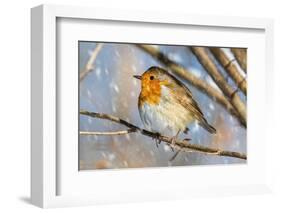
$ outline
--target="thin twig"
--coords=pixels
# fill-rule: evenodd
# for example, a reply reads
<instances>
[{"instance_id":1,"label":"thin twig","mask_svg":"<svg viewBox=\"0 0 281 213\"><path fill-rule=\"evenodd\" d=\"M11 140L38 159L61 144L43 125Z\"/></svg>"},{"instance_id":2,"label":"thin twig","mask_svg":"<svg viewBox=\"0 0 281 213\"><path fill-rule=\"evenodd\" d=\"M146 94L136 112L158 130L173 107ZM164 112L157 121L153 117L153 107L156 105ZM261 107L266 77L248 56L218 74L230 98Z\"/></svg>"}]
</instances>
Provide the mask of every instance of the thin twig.
<instances>
[{"instance_id":1,"label":"thin twig","mask_svg":"<svg viewBox=\"0 0 281 213\"><path fill-rule=\"evenodd\" d=\"M164 65L168 67L170 71L182 79L190 83L213 100L214 100L222 106L232 115L239 121L242 126L246 127L246 123L245 121L234 108L232 105L221 92L214 88L206 82L197 77L191 72L186 69L182 66L171 60L164 54L161 52L156 48L150 45L140 45L140 44L136 46L138 47L150 55Z\"/></svg>"},{"instance_id":2,"label":"thin twig","mask_svg":"<svg viewBox=\"0 0 281 213\"><path fill-rule=\"evenodd\" d=\"M176 150L178 151L168 160L171 162L174 160L175 160L175 159L178 155L180 152L180 150Z\"/></svg>"},{"instance_id":3,"label":"thin twig","mask_svg":"<svg viewBox=\"0 0 281 213\"><path fill-rule=\"evenodd\" d=\"M120 135L124 135L137 131L133 129L127 129L129 130L115 131L109 132L105 132L89 131L80 131L80 135L89 136L93 135L106 136Z\"/></svg>"},{"instance_id":4,"label":"thin twig","mask_svg":"<svg viewBox=\"0 0 281 213\"><path fill-rule=\"evenodd\" d=\"M229 100L237 111L244 122L246 125L247 119L246 111L246 107L245 105L240 98L237 92L237 90L232 89L230 85L228 85L228 84L224 78L218 70L214 62L212 61L207 52L207 48L203 47L191 47L191 49L193 53L194 54L210 76L214 81Z\"/></svg>"},{"instance_id":5,"label":"thin twig","mask_svg":"<svg viewBox=\"0 0 281 213\"><path fill-rule=\"evenodd\" d=\"M222 150L208 147L200 145L188 143L184 140L183 141L179 140L175 140L175 145L172 144L172 138L165 136L159 135L158 133L154 133L141 128L126 121L117 117L110 115L102 113L98 113L81 110L80 114L96 118L104 119L109 120L113 122L121 124L133 130L132 131L132 132L136 132L149 137L166 142L167 144L176 149L182 151L190 151L188 150L199 151L197 152L208 154L220 156L224 156L242 159L246 160L247 158L246 154L237 152Z\"/></svg>"},{"instance_id":6,"label":"thin twig","mask_svg":"<svg viewBox=\"0 0 281 213\"><path fill-rule=\"evenodd\" d=\"M94 66L95 65L93 65L97 57L103 46L103 43L98 43L92 53L88 61L83 69L80 73L80 81L81 81L85 78L87 74L93 70Z\"/></svg>"},{"instance_id":7,"label":"thin twig","mask_svg":"<svg viewBox=\"0 0 281 213\"><path fill-rule=\"evenodd\" d=\"M247 72L247 49L245 48L231 48L231 51L234 55L238 62L240 66L246 74Z\"/></svg>"},{"instance_id":8,"label":"thin twig","mask_svg":"<svg viewBox=\"0 0 281 213\"><path fill-rule=\"evenodd\" d=\"M232 79L233 79L237 86L244 94L245 95L247 95L247 82L245 78L241 75L236 65L238 64L234 64L232 60L230 60L221 48L217 48L213 47L214 48L209 48L215 57L224 68L225 70Z\"/></svg>"}]
</instances>

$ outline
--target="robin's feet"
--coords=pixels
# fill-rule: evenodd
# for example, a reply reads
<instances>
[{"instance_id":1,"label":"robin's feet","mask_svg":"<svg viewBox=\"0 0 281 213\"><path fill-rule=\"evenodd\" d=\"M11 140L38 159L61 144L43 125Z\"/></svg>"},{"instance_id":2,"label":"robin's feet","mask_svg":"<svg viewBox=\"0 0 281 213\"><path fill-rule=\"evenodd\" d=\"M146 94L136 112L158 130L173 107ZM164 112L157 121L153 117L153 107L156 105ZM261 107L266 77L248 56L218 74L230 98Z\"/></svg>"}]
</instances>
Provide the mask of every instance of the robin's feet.
<instances>
[{"instance_id":1,"label":"robin's feet","mask_svg":"<svg viewBox=\"0 0 281 213\"><path fill-rule=\"evenodd\" d=\"M182 141L187 142L188 142L192 139L189 138L186 138Z\"/></svg>"},{"instance_id":2,"label":"robin's feet","mask_svg":"<svg viewBox=\"0 0 281 213\"><path fill-rule=\"evenodd\" d=\"M177 138L180 132L180 130L179 130L176 135L171 138L170 142L170 146L173 152L174 152L174 148L176 143Z\"/></svg>"},{"instance_id":3,"label":"robin's feet","mask_svg":"<svg viewBox=\"0 0 281 213\"><path fill-rule=\"evenodd\" d=\"M190 129L186 127L184 131L182 131L186 134L188 134L189 130Z\"/></svg>"},{"instance_id":4,"label":"robin's feet","mask_svg":"<svg viewBox=\"0 0 281 213\"><path fill-rule=\"evenodd\" d=\"M156 135L154 139L156 143L156 147L158 148L161 143L160 134L161 133L155 133L155 135Z\"/></svg>"},{"instance_id":5,"label":"robin's feet","mask_svg":"<svg viewBox=\"0 0 281 213\"><path fill-rule=\"evenodd\" d=\"M170 146L172 151L174 152L174 148L176 143L177 138L177 134L176 136L173 136L170 141Z\"/></svg>"},{"instance_id":6,"label":"robin's feet","mask_svg":"<svg viewBox=\"0 0 281 213\"><path fill-rule=\"evenodd\" d=\"M172 162L178 155L180 151L179 149L170 159L169 162Z\"/></svg>"}]
</instances>

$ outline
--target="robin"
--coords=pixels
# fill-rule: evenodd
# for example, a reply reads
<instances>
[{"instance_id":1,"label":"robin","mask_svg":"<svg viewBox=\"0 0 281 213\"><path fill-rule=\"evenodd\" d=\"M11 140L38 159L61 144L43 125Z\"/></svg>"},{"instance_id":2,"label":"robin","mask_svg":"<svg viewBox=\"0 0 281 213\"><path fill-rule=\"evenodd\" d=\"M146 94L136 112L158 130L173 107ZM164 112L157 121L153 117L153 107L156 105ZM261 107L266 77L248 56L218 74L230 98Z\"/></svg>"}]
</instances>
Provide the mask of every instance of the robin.
<instances>
[{"instance_id":1,"label":"robin","mask_svg":"<svg viewBox=\"0 0 281 213\"><path fill-rule=\"evenodd\" d=\"M216 134L216 129L209 124L204 116L197 103L194 99L190 90L176 78L160 67L152 66L140 76L136 75L133 76L141 81L141 90L138 101L138 107L140 116L145 128L153 132L160 134L165 132L172 136L171 143L174 144L178 136L181 132L187 133L188 129L187 126L191 123L196 121L199 125L212 134Z\"/></svg>"}]
</instances>

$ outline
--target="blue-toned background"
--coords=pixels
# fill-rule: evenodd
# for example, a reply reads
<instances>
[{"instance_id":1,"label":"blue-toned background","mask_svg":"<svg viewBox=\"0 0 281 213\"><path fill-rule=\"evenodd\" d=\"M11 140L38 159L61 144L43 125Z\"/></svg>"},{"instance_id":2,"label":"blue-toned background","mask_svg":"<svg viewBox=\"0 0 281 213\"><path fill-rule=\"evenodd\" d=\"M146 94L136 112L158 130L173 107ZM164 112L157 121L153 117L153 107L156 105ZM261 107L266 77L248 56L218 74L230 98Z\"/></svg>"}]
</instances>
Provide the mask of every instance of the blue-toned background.
<instances>
[{"instance_id":1,"label":"blue-toned background","mask_svg":"<svg viewBox=\"0 0 281 213\"><path fill-rule=\"evenodd\" d=\"M101 50L93 64L94 68L80 83L80 109L111 114L117 116L141 127L143 126L139 116L137 105L140 88L140 83L132 76L136 74L141 74L148 68L152 66L157 66L164 67L160 63L134 45L128 44L104 43ZM157 148L154 141L147 137L134 133L124 136L80 136L79 145L79 169L124 168L196 165L216 164L245 163L246 161L233 158L223 157L193 152L182 152L171 162L168 161L174 154L168 146L163 143ZM210 134L196 124L190 125L189 138L193 138L191 142L211 147L247 153L246 152L246 130L222 107L192 86L187 84L210 124L216 128L218 133L214 136ZM203 79L213 86L217 88L215 84L188 48L181 46L174 46L154 45L173 60L184 66L198 77ZM126 130L124 126L116 124L106 120L95 119L81 115L80 118L80 131L103 131ZM79 42L79 71L83 70L96 46L96 42ZM227 78L228 82L233 86L233 82ZM242 101L246 98L241 95ZM226 76L222 69L219 70Z\"/></svg>"}]
</instances>

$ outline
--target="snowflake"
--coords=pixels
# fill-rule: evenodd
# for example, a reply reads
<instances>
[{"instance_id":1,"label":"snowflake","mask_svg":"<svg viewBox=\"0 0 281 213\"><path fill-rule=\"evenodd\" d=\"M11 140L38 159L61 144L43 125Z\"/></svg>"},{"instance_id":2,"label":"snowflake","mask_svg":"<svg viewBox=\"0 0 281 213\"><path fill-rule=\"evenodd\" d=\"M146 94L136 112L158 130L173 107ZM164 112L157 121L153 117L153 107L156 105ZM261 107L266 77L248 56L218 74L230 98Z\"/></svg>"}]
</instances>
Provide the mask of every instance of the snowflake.
<instances>
[{"instance_id":1,"label":"snowflake","mask_svg":"<svg viewBox=\"0 0 281 213\"><path fill-rule=\"evenodd\" d=\"M136 79L133 79L133 85L136 86L138 85L138 83Z\"/></svg>"},{"instance_id":2,"label":"snowflake","mask_svg":"<svg viewBox=\"0 0 281 213\"><path fill-rule=\"evenodd\" d=\"M116 110L116 107L113 103L112 105L112 110L115 114Z\"/></svg>"},{"instance_id":3,"label":"snowflake","mask_svg":"<svg viewBox=\"0 0 281 213\"><path fill-rule=\"evenodd\" d=\"M88 118L87 121L89 124L92 124L92 119L90 118Z\"/></svg>"},{"instance_id":4,"label":"snowflake","mask_svg":"<svg viewBox=\"0 0 281 213\"><path fill-rule=\"evenodd\" d=\"M95 74L97 77L99 81L101 77L101 68L99 67L98 66L95 70Z\"/></svg>"},{"instance_id":5,"label":"snowflake","mask_svg":"<svg viewBox=\"0 0 281 213\"><path fill-rule=\"evenodd\" d=\"M195 122L194 127L190 130L195 133L199 131L199 126L198 122Z\"/></svg>"},{"instance_id":6,"label":"snowflake","mask_svg":"<svg viewBox=\"0 0 281 213\"><path fill-rule=\"evenodd\" d=\"M213 110L215 109L214 105L211 103L210 102L209 107L212 111Z\"/></svg>"},{"instance_id":7,"label":"snowflake","mask_svg":"<svg viewBox=\"0 0 281 213\"><path fill-rule=\"evenodd\" d=\"M173 53L169 53L168 56L168 58L179 63L182 63L183 61L182 57L178 54Z\"/></svg>"},{"instance_id":8,"label":"snowflake","mask_svg":"<svg viewBox=\"0 0 281 213\"><path fill-rule=\"evenodd\" d=\"M105 68L105 73L108 77L109 73L109 72L107 68Z\"/></svg>"},{"instance_id":9,"label":"snowflake","mask_svg":"<svg viewBox=\"0 0 281 213\"><path fill-rule=\"evenodd\" d=\"M113 82L111 82L109 86L111 88L113 88L116 93L119 93L119 89L118 85Z\"/></svg>"},{"instance_id":10,"label":"snowflake","mask_svg":"<svg viewBox=\"0 0 281 213\"><path fill-rule=\"evenodd\" d=\"M134 65L131 66L133 71L136 72L137 70L136 66Z\"/></svg>"},{"instance_id":11,"label":"snowflake","mask_svg":"<svg viewBox=\"0 0 281 213\"><path fill-rule=\"evenodd\" d=\"M90 90L88 88L87 91L87 95L90 100L92 98L92 94Z\"/></svg>"},{"instance_id":12,"label":"snowflake","mask_svg":"<svg viewBox=\"0 0 281 213\"><path fill-rule=\"evenodd\" d=\"M88 52L87 52L90 57L93 53L93 50L88 50Z\"/></svg>"},{"instance_id":13,"label":"snowflake","mask_svg":"<svg viewBox=\"0 0 281 213\"><path fill-rule=\"evenodd\" d=\"M170 146L166 145L164 145L164 151L166 152L170 152L171 150Z\"/></svg>"},{"instance_id":14,"label":"snowflake","mask_svg":"<svg viewBox=\"0 0 281 213\"><path fill-rule=\"evenodd\" d=\"M114 51L115 55L119 58L121 57L119 51L115 50L117 51Z\"/></svg>"},{"instance_id":15,"label":"snowflake","mask_svg":"<svg viewBox=\"0 0 281 213\"><path fill-rule=\"evenodd\" d=\"M113 87L116 93L119 93L119 88L115 83L114 87Z\"/></svg>"}]
</instances>

